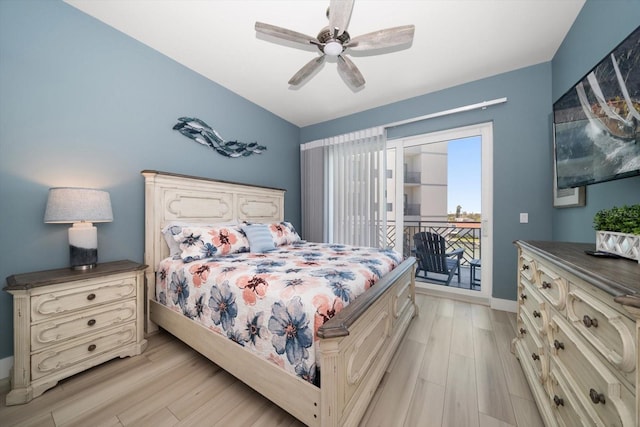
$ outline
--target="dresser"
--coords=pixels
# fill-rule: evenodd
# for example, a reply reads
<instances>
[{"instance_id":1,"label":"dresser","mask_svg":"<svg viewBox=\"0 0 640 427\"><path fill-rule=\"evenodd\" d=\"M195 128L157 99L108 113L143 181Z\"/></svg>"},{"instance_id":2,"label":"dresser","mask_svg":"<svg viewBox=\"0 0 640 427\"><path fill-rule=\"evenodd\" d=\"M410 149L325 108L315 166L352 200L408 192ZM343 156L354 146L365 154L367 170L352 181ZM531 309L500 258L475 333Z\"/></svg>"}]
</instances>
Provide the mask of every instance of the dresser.
<instances>
[{"instance_id":1,"label":"dresser","mask_svg":"<svg viewBox=\"0 0 640 427\"><path fill-rule=\"evenodd\" d=\"M585 254L584 250L595 250L594 244L532 241L515 241L518 251L518 293L517 334L511 349L519 360L546 426L640 426L638 383L638 338L640 314L640 265L634 260L599 258Z\"/></svg>"},{"instance_id":2,"label":"dresser","mask_svg":"<svg viewBox=\"0 0 640 427\"><path fill-rule=\"evenodd\" d=\"M14 364L10 379L12 388L6 397L6 405L25 403L38 396L62 379L113 358L138 355L146 348L147 342L144 338L144 265L130 261L117 261L99 264L91 270L78 271L67 268L9 276L4 290L13 295L14 327Z\"/></svg>"}]
</instances>

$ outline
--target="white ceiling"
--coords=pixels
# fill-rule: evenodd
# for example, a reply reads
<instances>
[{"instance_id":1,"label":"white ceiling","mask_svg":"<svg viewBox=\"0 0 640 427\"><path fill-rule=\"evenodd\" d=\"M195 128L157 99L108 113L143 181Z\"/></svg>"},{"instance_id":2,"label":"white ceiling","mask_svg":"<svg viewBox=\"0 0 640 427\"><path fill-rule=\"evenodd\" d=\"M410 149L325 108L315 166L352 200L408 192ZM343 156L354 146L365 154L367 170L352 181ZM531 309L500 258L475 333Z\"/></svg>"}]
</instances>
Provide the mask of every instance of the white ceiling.
<instances>
[{"instance_id":1,"label":"white ceiling","mask_svg":"<svg viewBox=\"0 0 640 427\"><path fill-rule=\"evenodd\" d=\"M409 24L416 25L414 40L411 45L376 55L355 52L349 55L366 79L366 85L358 91L351 90L338 75L335 62L328 60L316 75L297 88L290 87L286 81L300 68L318 54L316 49L257 34L253 28L256 20L314 36L328 23L325 13L330 0L64 0L69 4L121 31L228 89L296 125L302 127L509 71L551 60L585 2L578 0L356 0L348 28L352 37L385 28Z\"/></svg>"}]
</instances>

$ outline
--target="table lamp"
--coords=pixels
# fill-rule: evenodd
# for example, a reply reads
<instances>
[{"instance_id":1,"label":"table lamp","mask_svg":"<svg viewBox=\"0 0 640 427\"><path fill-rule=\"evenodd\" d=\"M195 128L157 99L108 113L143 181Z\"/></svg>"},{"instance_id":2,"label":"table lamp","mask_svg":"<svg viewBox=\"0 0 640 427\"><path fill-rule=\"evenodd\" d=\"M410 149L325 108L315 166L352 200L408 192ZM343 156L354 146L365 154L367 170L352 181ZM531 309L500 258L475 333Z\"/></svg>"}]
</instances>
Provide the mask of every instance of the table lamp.
<instances>
[{"instance_id":1,"label":"table lamp","mask_svg":"<svg viewBox=\"0 0 640 427\"><path fill-rule=\"evenodd\" d=\"M44 223L73 223L68 231L70 250L70 260L71 268L77 270L85 270L97 266L97 228L91 223L100 222L113 222L113 216L109 193L102 190L83 188L59 187L57 188L50 188L44 218Z\"/></svg>"}]
</instances>

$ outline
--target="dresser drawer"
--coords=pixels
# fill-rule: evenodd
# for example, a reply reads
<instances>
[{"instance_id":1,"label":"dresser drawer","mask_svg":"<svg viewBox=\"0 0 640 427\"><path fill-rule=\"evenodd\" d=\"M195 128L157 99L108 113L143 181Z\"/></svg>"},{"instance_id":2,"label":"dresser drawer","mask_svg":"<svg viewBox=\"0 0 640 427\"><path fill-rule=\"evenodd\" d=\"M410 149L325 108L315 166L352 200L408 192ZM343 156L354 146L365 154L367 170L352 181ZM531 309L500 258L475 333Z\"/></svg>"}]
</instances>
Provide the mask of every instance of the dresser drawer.
<instances>
[{"instance_id":1,"label":"dresser drawer","mask_svg":"<svg viewBox=\"0 0 640 427\"><path fill-rule=\"evenodd\" d=\"M534 327L532 327L527 318L520 318L518 321L519 337L518 342L521 349L521 363L526 363L530 365L540 384L543 384L546 379L548 371L548 358L546 354L544 343L537 333Z\"/></svg>"},{"instance_id":2,"label":"dresser drawer","mask_svg":"<svg viewBox=\"0 0 640 427\"><path fill-rule=\"evenodd\" d=\"M134 322L115 328L107 329L95 334L76 340L71 341L67 344L51 347L41 352L32 355L31 374L33 380L49 375L81 363L92 366L91 359L96 358L101 355L111 351L116 350L128 344L136 341L136 323Z\"/></svg>"},{"instance_id":3,"label":"dresser drawer","mask_svg":"<svg viewBox=\"0 0 640 427\"><path fill-rule=\"evenodd\" d=\"M569 293L567 314L569 319L582 336L593 345L601 355L617 368L626 373L633 373L636 368L636 348L635 323L611 307L603 303L581 289L572 287ZM635 379L635 374L630 377Z\"/></svg>"},{"instance_id":4,"label":"dresser drawer","mask_svg":"<svg viewBox=\"0 0 640 427\"><path fill-rule=\"evenodd\" d=\"M528 318L528 319L535 328L539 336L546 335L546 325L548 321L548 313L545 306L546 302L536 290L527 281L523 280L521 284L519 297L521 302L520 308Z\"/></svg>"},{"instance_id":5,"label":"dresser drawer","mask_svg":"<svg viewBox=\"0 0 640 427\"><path fill-rule=\"evenodd\" d=\"M525 253L520 253L519 268L521 276L528 280L529 282L533 282L536 268L536 264L532 257Z\"/></svg>"},{"instance_id":6,"label":"dresser drawer","mask_svg":"<svg viewBox=\"0 0 640 427\"><path fill-rule=\"evenodd\" d=\"M31 321L34 323L40 320L49 318L55 315L61 315L78 310L84 309L111 302L134 297L136 293L137 280L129 275L129 277L103 281L86 286L82 286L81 282L78 283L78 287L67 287L63 290L53 291L31 296Z\"/></svg>"},{"instance_id":7,"label":"dresser drawer","mask_svg":"<svg viewBox=\"0 0 640 427\"><path fill-rule=\"evenodd\" d=\"M580 403L573 393L567 381L561 373L556 365L552 360L549 376L549 395L554 416L559 425L563 427L590 427L592 423L585 413Z\"/></svg>"},{"instance_id":8,"label":"dresser drawer","mask_svg":"<svg viewBox=\"0 0 640 427\"><path fill-rule=\"evenodd\" d=\"M37 351L47 346L59 343L62 341L98 331L102 329L135 320L136 318L136 309L137 305L135 300L129 300L122 302L114 303L78 312L73 315L58 317L40 323L35 325L31 328L31 351Z\"/></svg>"},{"instance_id":9,"label":"dresser drawer","mask_svg":"<svg viewBox=\"0 0 640 427\"><path fill-rule=\"evenodd\" d=\"M568 290L568 284L565 278L564 278L553 269L549 268L546 264L538 263L536 271L536 284L541 294L551 303L553 307L560 311L564 310L566 305Z\"/></svg>"},{"instance_id":10,"label":"dresser drawer","mask_svg":"<svg viewBox=\"0 0 640 427\"><path fill-rule=\"evenodd\" d=\"M620 426L634 426L633 416L635 415L635 396L611 371L595 354L590 346L566 320L554 314L550 323L550 342L552 342L551 352L560 369L565 376L585 410L596 424L609 427Z\"/></svg>"}]
</instances>

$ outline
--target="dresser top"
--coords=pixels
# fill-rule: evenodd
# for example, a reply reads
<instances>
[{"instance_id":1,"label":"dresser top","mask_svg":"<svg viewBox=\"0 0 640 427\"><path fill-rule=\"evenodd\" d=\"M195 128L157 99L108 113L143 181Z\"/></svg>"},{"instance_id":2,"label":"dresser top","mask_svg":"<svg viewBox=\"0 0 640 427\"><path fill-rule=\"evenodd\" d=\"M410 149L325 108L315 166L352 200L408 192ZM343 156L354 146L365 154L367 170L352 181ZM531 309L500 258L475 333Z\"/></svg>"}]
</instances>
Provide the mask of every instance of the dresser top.
<instances>
[{"instance_id":1,"label":"dresser top","mask_svg":"<svg viewBox=\"0 0 640 427\"><path fill-rule=\"evenodd\" d=\"M637 261L623 258L605 258L587 255L585 250L595 250L595 244L546 241L516 241L515 244L523 248L527 248L539 256L564 269L615 297L633 297L626 301L622 300L617 301L626 305L633 305L640 304L640 265Z\"/></svg>"},{"instance_id":2,"label":"dresser top","mask_svg":"<svg viewBox=\"0 0 640 427\"><path fill-rule=\"evenodd\" d=\"M18 290L24 290L42 286L101 277L109 275L146 269L146 265L126 260L96 264L94 268L87 270L74 270L70 268L55 269L14 275L7 277L7 285L4 289L5 291Z\"/></svg>"}]
</instances>

